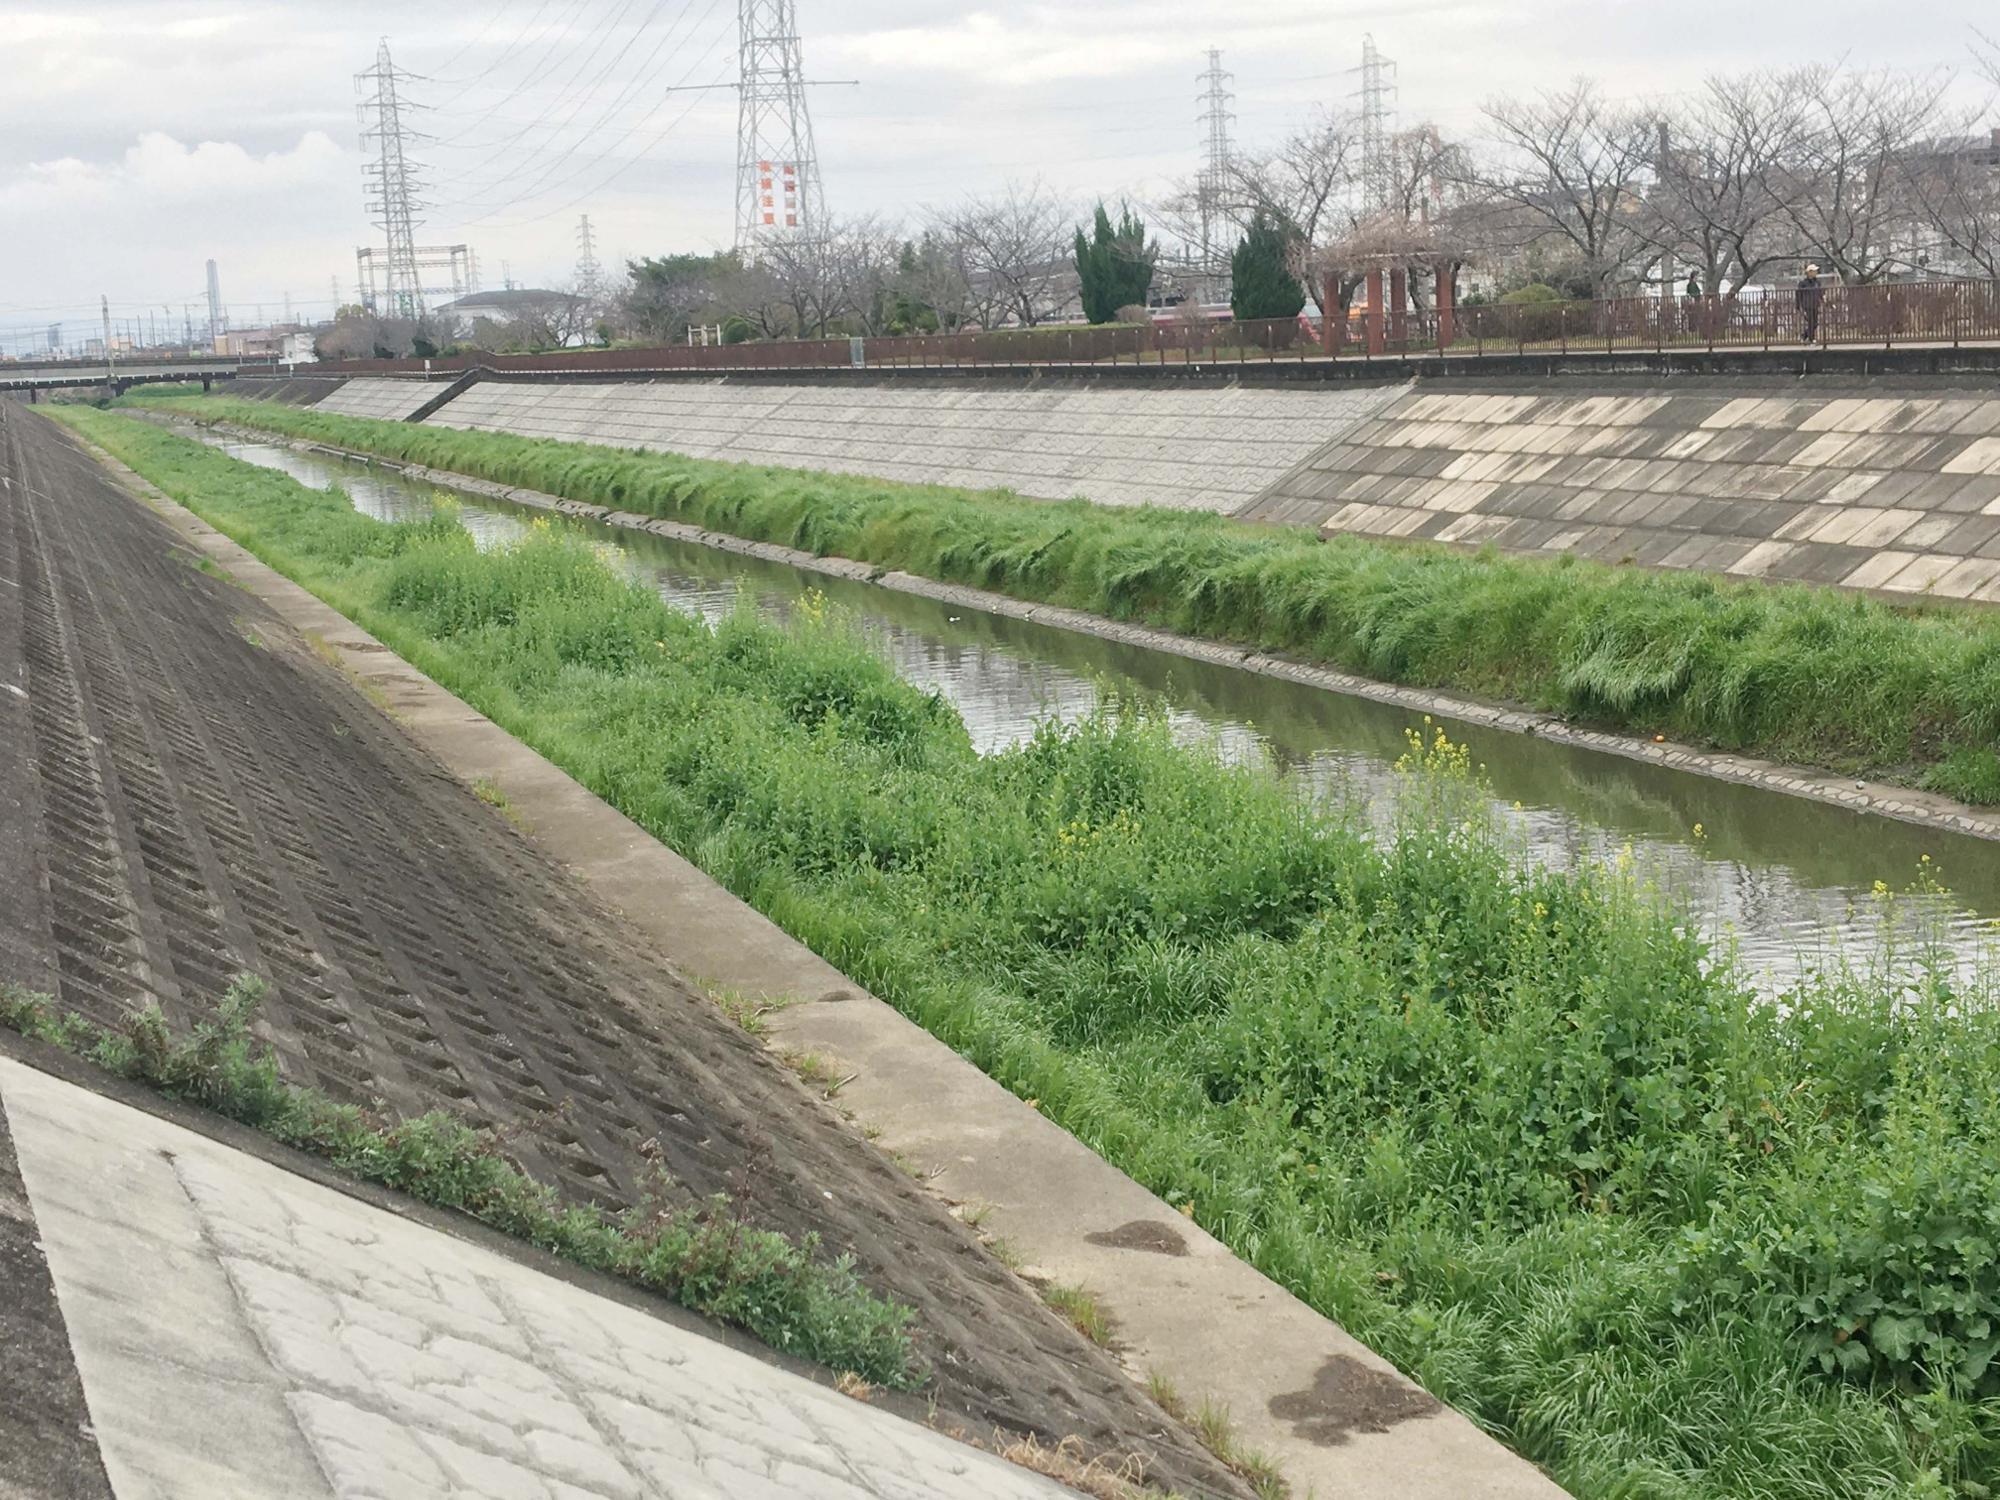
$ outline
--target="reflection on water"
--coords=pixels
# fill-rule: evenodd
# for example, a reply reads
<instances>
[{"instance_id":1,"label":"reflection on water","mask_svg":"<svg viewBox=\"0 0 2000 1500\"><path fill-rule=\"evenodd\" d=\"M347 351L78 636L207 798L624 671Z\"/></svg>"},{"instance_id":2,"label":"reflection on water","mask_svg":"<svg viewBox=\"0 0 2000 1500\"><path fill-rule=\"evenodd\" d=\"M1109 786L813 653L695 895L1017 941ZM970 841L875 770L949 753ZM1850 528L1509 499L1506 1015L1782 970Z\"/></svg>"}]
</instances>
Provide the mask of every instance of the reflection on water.
<instances>
[{"instance_id":1,"label":"reflection on water","mask_svg":"<svg viewBox=\"0 0 2000 1500\"><path fill-rule=\"evenodd\" d=\"M1750 968L1776 983L1831 937L1859 949L1881 937L1875 881L1900 889L1915 877L1925 854L1953 895L1898 903L1904 919L1940 930L1962 954L1980 949L2000 904L2000 845L1510 733L1443 721L1486 768L1498 811L1536 856L1558 863L1611 858L1628 845L1638 870L1688 904L1711 933L1733 936ZM1178 733L1216 743L1226 756L1266 753L1313 793L1350 798L1380 819L1392 808L1398 780L1392 770L1416 716L1404 709L785 567L641 533L583 523L676 606L714 620L746 593L760 609L782 614L803 591L816 588L862 621L872 640L905 678L952 701L982 751L1013 744L1040 719L1086 714L1105 688L1153 694L1165 702ZM418 519L431 511L437 491L389 472L272 446L209 438L225 451L321 487L339 484L363 512L388 520ZM483 546L522 534L526 513L500 503L459 496L460 517Z\"/></svg>"}]
</instances>

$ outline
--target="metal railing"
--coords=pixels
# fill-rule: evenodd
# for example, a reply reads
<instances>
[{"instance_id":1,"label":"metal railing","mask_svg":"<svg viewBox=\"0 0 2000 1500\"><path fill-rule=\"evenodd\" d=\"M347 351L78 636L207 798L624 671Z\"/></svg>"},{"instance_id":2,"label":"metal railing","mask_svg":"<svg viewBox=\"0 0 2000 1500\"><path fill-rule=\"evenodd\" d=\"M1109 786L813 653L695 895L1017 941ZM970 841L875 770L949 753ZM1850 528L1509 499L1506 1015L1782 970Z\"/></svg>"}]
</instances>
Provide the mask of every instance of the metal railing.
<instances>
[{"instance_id":1,"label":"metal railing","mask_svg":"<svg viewBox=\"0 0 2000 1500\"><path fill-rule=\"evenodd\" d=\"M428 360L354 360L296 367L299 374L396 374L451 378L476 365L498 372L608 374L656 371L781 371L794 369L1221 365L1259 362L1683 351L2000 343L2000 281L1934 281L1823 288L1815 319L1790 288L1748 289L1739 295L1650 297L1461 306L1442 316L1435 307L1411 308L1375 327L1363 309L1337 321L1332 340L1318 318L1241 321L1178 320L1141 325L1061 326L879 337L749 341L731 345L546 351L526 354L471 353ZM291 373L290 366L244 364L244 374Z\"/></svg>"}]
</instances>

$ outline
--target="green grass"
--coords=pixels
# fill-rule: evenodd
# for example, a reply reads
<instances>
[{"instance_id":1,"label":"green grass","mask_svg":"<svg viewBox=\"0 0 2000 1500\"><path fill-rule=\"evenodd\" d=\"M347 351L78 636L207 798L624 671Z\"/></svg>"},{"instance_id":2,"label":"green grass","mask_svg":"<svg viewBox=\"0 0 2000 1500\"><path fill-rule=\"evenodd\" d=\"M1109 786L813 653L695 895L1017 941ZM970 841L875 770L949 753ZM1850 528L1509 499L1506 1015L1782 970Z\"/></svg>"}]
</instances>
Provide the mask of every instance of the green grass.
<instances>
[{"instance_id":1,"label":"green grass","mask_svg":"<svg viewBox=\"0 0 2000 1500\"><path fill-rule=\"evenodd\" d=\"M908 1340L909 1309L878 1299L857 1280L848 1261L825 1261L812 1238L800 1243L742 1222L721 1195L693 1208L670 1200L664 1178L653 1198L623 1216L569 1203L504 1160L494 1139L441 1111L393 1122L281 1080L273 1057L249 1031L265 988L248 976L239 980L185 1036L173 1036L159 1008L150 1005L114 1030L57 1010L47 997L0 985L0 1026L82 1056L117 1074L242 1123L328 1161L341 1171L470 1216L580 1265L626 1279L696 1311L745 1328L772 1346L879 1383L908 1388L920 1383Z\"/></svg>"},{"instance_id":2,"label":"green grass","mask_svg":"<svg viewBox=\"0 0 2000 1500\"><path fill-rule=\"evenodd\" d=\"M1303 531L1254 528L1206 514L1033 502L1002 492L978 493L343 416L217 397L176 403L182 410L595 503L1206 637L1295 654L1381 680L1513 701L1611 727L1909 783L1991 803L2000 795L2000 616L1973 606L1900 606L1827 588L1728 581L1696 573L1651 573L1571 559L1538 560L1346 537L1322 543Z\"/></svg>"},{"instance_id":3,"label":"green grass","mask_svg":"<svg viewBox=\"0 0 2000 1500\"><path fill-rule=\"evenodd\" d=\"M1224 764L1144 713L1111 711L981 758L949 707L899 681L854 632L812 610L781 629L742 612L711 629L611 574L587 543L544 525L518 545L482 555L449 520L397 527L150 425L82 409L64 418L358 621L1163 1197L1590 1500L1817 1500L1988 1494L2000 1461L2000 1032L1985 984L1960 986L1936 954L1885 949L1857 966L1827 963L1770 1003L1626 869L1542 869L1491 824L1463 753L1432 738L1414 746L1394 828L1378 837L1358 810L1303 805L1268 767Z\"/></svg>"}]
</instances>

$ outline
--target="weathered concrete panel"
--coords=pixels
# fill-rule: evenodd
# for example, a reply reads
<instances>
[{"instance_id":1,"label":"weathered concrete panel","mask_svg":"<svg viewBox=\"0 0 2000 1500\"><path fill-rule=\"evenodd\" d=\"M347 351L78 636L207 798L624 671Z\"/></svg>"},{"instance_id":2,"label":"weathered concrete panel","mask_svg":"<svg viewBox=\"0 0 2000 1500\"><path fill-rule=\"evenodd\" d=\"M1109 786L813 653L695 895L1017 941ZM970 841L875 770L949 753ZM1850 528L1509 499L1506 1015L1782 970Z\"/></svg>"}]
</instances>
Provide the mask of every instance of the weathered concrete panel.
<instances>
[{"instance_id":1,"label":"weathered concrete panel","mask_svg":"<svg viewBox=\"0 0 2000 1500\"><path fill-rule=\"evenodd\" d=\"M441 386L423 380L386 378L356 378L319 400L318 409L340 415L396 421L406 420L442 390Z\"/></svg>"},{"instance_id":2,"label":"weathered concrete panel","mask_svg":"<svg viewBox=\"0 0 2000 1500\"><path fill-rule=\"evenodd\" d=\"M1683 394L1520 396L1454 389L1413 394L1389 403L1330 442L1237 512L1247 520L1296 522L1319 507L1321 533L1356 532L1389 538L1416 534L1400 520L1404 510L1455 512L1459 521L1427 533L1450 541L1767 578L1808 580L1890 592L1985 600L1996 593L1993 560L2000 528L1985 525L2000 508L2000 396L1932 396L1911 392L1829 396ZM1393 494L1366 478L1388 470L1400 476Z\"/></svg>"},{"instance_id":3,"label":"weathered concrete panel","mask_svg":"<svg viewBox=\"0 0 2000 1500\"><path fill-rule=\"evenodd\" d=\"M973 488L1004 488L1041 499L1085 498L1105 504L1233 511L1362 420L1405 395L1407 385L1307 389L935 386L748 385L719 383L571 384L487 381L472 388L429 419L433 424L683 453L693 457L771 464Z\"/></svg>"}]
</instances>

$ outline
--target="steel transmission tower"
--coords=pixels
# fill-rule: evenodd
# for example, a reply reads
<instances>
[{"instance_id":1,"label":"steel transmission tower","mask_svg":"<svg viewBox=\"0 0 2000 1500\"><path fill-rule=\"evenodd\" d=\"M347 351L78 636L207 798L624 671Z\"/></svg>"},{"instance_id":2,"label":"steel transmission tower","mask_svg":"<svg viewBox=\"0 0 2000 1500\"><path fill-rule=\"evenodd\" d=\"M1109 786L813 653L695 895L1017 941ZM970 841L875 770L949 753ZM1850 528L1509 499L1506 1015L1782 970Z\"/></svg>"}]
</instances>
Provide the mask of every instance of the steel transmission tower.
<instances>
[{"instance_id":1,"label":"steel transmission tower","mask_svg":"<svg viewBox=\"0 0 2000 1500\"><path fill-rule=\"evenodd\" d=\"M586 301L594 307L601 296L602 270L596 254L594 234L589 215L581 216L578 234L579 254L576 271L577 291Z\"/></svg>"},{"instance_id":2,"label":"steel transmission tower","mask_svg":"<svg viewBox=\"0 0 2000 1500\"><path fill-rule=\"evenodd\" d=\"M1206 90L1197 98L1203 108L1199 120L1205 140L1205 161L1197 182L1201 227L1201 266L1203 275L1217 274L1215 231L1226 218L1226 197L1232 152L1230 126L1235 117L1228 109L1234 98L1226 86L1233 76L1222 69L1220 49L1207 50L1208 68L1199 78Z\"/></svg>"},{"instance_id":3,"label":"steel transmission tower","mask_svg":"<svg viewBox=\"0 0 2000 1500\"><path fill-rule=\"evenodd\" d=\"M415 235L421 203L421 168L408 153L426 138L407 127L402 116L420 109L399 87L415 77L394 67L386 37L379 46L375 67L356 75L363 154L371 157L364 166L365 191L372 223L384 232L386 243L383 310L393 317L420 318L424 309Z\"/></svg>"},{"instance_id":4,"label":"steel transmission tower","mask_svg":"<svg viewBox=\"0 0 2000 1500\"><path fill-rule=\"evenodd\" d=\"M1390 210L1396 196L1396 169L1394 159L1394 118L1396 90L1396 63L1379 55L1372 33L1364 35L1358 98L1361 130L1364 210L1372 215Z\"/></svg>"},{"instance_id":5,"label":"steel transmission tower","mask_svg":"<svg viewBox=\"0 0 2000 1500\"><path fill-rule=\"evenodd\" d=\"M795 0L739 0L739 128L735 248L753 259L759 247L778 237L815 235L824 228L825 213L803 73Z\"/></svg>"}]
</instances>

